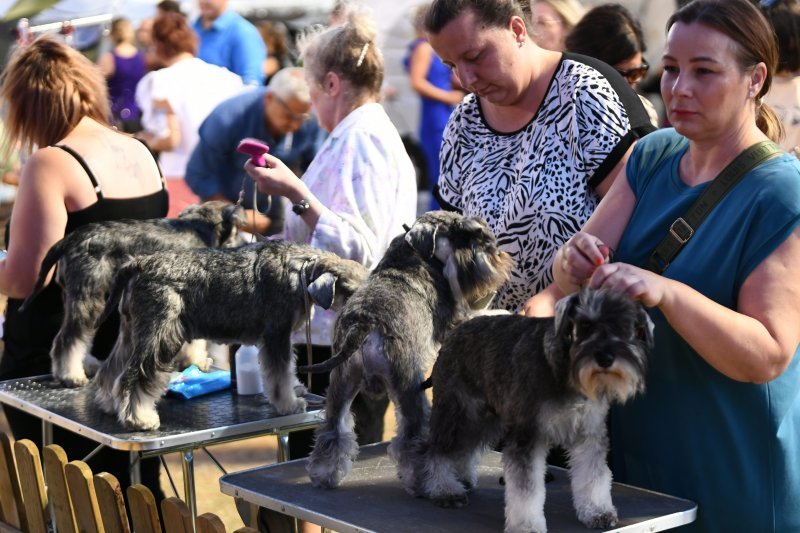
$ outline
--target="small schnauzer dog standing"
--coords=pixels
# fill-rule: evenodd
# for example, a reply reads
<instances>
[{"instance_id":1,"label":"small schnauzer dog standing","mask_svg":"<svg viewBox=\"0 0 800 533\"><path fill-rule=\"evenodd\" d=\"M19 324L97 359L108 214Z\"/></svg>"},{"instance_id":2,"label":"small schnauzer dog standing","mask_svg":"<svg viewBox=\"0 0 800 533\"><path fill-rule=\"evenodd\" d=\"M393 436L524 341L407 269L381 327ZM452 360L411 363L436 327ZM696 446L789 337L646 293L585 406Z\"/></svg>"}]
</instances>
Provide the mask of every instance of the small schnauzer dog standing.
<instances>
[{"instance_id":1,"label":"small schnauzer dog standing","mask_svg":"<svg viewBox=\"0 0 800 533\"><path fill-rule=\"evenodd\" d=\"M231 249L196 249L158 252L135 259L120 270L105 309L106 314L119 303L121 326L117 344L96 375L97 403L108 412L116 411L119 420L130 427L144 430L157 428L160 422L155 405L166 390L177 352L184 341L200 338L225 343L257 344L267 399L281 415L302 412L306 407L305 399L296 396L295 360L290 335L308 320L315 304L326 309L339 309L367 277L367 269L360 264L303 244L273 240Z\"/></svg>"},{"instance_id":2,"label":"small schnauzer dog standing","mask_svg":"<svg viewBox=\"0 0 800 533\"><path fill-rule=\"evenodd\" d=\"M55 279L62 289L64 308L64 315L61 327L54 339L50 354L53 377L68 387L82 386L88 382L86 370L95 371L100 363L90 354L96 331L95 323L102 311L115 274L124 263L137 256L161 250L202 247L223 247L237 245L238 227L244 223L242 208L226 202L213 201L186 208L177 219L125 220L92 223L75 230L53 245L43 260L38 279L32 292L21 305L23 310L40 292L51 269L57 264Z\"/></svg>"},{"instance_id":3,"label":"small schnauzer dog standing","mask_svg":"<svg viewBox=\"0 0 800 533\"><path fill-rule=\"evenodd\" d=\"M573 500L578 519L589 528L607 528L617 524L617 513L611 499L611 473L606 463L608 447L606 417L611 401L622 402L643 390L647 351L652 347L652 324L643 307L617 292L585 289L558 302L555 318L530 318L518 315L478 316L459 325L446 338L432 372L433 397L429 441L418 476L422 494L442 507L459 507L468 503L467 491L476 485L476 468L482 452L504 439L503 457L505 488L505 532L546 532L544 511L546 458L551 445L562 445L567 450Z\"/></svg>"},{"instance_id":4,"label":"small schnauzer dog standing","mask_svg":"<svg viewBox=\"0 0 800 533\"><path fill-rule=\"evenodd\" d=\"M338 316L334 326L333 355L327 362L310 367L311 372L332 370L326 396L325 421L315 432L315 443L307 469L313 486L335 488L348 475L358 451L350 405L361 387L374 390L385 387L396 408L397 432L389 447L389 452L398 464L398 475L408 489L414 486L412 457L426 437L430 405L420 386L426 372L434 362L438 348L446 332L471 312L471 307L482 306L507 279L512 262L508 254L501 252L483 220L440 211L423 214L407 232L394 238L385 254L363 285L347 303ZM310 368L300 367L302 373Z\"/></svg>"}]
</instances>

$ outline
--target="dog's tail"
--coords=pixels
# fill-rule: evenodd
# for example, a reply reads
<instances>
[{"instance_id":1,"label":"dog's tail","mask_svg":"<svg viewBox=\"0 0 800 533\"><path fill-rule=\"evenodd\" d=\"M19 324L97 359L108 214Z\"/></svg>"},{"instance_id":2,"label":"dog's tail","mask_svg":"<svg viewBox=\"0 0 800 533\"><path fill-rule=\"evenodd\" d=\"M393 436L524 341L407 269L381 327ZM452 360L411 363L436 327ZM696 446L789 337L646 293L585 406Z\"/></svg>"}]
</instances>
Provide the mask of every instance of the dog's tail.
<instances>
[{"instance_id":1,"label":"dog's tail","mask_svg":"<svg viewBox=\"0 0 800 533\"><path fill-rule=\"evenodd\" d=\"M419 387L420 391L423 391L427 389L432 388L433 384L432 383L432 377L429 377L421 383Z\"/></svg>"},{"instance_id":2,"label":"dog's tail","mask_svg":"<svg viewBox=\"0 0 800 533\"><path fill-rule=\"evenodd\" d=\"M117 307L122 297L122 295L130 280L138 273L138 269L134 261L130 261L124 265L116 274L102 313L97 319L95 323L95 328L98 328L111 314Z\"/></svg>"},{"instance_id":3,"label":"dog's tail","mask_svg":"<svg viewBox=\"0 0 800 533\"><path fill-rule=\"evenodd\" d=\"M71 244L67 236L54 244L48 251L43 259L41 264L38 278L31 292L19 307L20 312L24 311L44 288L44 283L49 273L61 257Z\"/></svg>"},{"instance_id":4,"label":"dog's tail","mask_svg":"<svg viewBox=\"0 0 800 533\"><path fill-rule=\"evenodd\" d=\"M322 373L331 371L343 363L359 350L366 338L368 333L372 330L374 326L370 321L354 324L347 330L343 344L340 350L325 361L320 363L298 367L299 373Z\"/></svg>"}]
</instances>

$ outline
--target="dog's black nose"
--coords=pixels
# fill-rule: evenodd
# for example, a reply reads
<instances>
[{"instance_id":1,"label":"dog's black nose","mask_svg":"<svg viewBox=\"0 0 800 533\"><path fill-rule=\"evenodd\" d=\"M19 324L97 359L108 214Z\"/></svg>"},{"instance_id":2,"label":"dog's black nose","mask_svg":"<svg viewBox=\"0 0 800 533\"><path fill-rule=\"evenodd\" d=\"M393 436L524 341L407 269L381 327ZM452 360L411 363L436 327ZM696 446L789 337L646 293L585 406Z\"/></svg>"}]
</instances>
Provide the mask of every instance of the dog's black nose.
<instances>
[{"instance_id":1,"label":"dog's black nose","mask_svg":"<svg viewBox=\"0 0 800 533\"><path fill-rule=\"evenodd\" d=\"M603 352L596 354L595 359L598 365L602 368L609 368L613 363L615 357L611 354Z\"/></svg>"}]
</instances>

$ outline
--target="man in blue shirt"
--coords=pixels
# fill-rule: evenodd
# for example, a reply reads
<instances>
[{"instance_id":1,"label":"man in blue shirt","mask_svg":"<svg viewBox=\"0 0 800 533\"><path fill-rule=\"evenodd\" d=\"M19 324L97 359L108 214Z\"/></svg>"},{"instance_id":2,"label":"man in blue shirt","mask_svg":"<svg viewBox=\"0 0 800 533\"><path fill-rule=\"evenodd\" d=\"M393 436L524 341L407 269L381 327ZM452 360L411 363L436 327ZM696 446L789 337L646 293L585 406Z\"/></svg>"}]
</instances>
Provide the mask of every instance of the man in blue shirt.
<instances>
[{"instance_id":1,"label":"man in blue shirt","mask_svg":"<svg viewBox=\"0 0 800 533\"><path fill-rule=\"evenodd\" d=\"M199 48L197 57L209 63L221 66L241 76L246 84L260 85L264 84L264 64L267 54L266 46L258 30L254 25L232 10L228 9L228 0L198 0L200 16L192 25L199 38Z\"/></svg>"},{"instance_id":2,"label":"man in blue shirt","mask_svg":"<svg viewBox=\"0 0 800 533\"><path fill-rule=\"evenodd\" d=\"M203 200L225 200L236 203L243 187L248 230L264 234L275 234L282 230L284 215L281 197L270 197L258 191L254 205L254 185L242 167L249 156L237 152L236 148L243 138L252 137L264 142L270 147L270 152L299 174L303 172L314 157L324 139L325 133L310 116L310 98L302 67L283 68L275 74L267 87L244 92L219 104L203 122L199 130L200 139L187 164L185 179L189 187Z\"/></svg>"}]
</instances>

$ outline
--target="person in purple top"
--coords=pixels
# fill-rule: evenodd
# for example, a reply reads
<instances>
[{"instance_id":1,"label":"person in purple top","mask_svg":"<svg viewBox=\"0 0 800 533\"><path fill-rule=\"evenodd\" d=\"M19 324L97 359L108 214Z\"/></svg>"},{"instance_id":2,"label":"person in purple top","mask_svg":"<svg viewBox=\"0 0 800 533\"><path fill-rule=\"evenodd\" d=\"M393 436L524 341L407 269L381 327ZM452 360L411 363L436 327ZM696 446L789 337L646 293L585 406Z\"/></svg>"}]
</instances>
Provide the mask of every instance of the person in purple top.
<instances>
[{"instance_id":1,"label":"person in purple top","mask_svg":"<svg viewBox=\"0 0 800 533\"><path fill-rule=\"evenodd\" d=\"M228 0L198 0L200 16L192 25L200 40L200 44L197 57L209 63L221 66L241 76L245 84L260 85L264 84L264 65L267 55L266 46L258 30L254 25L232 10L228 9Z\"/></svg>"},{"instance_id":2,"label":"person in purple top","mask_svg":"<svg viewBox=\"0 0 800 533\"><path fill-rule=\"evenodd\" d=\"M117 18L112 22L110 34L114 45L112 49L101 56L97 62L107 82L112 114L116 126L124 132L133 133L141 129L140 117L141 112L135 101L135 93L136 85L146 72L146 65L144 53L135 46L135 33L130 21L124 18Z\"/></svg>"}]
</instances>

